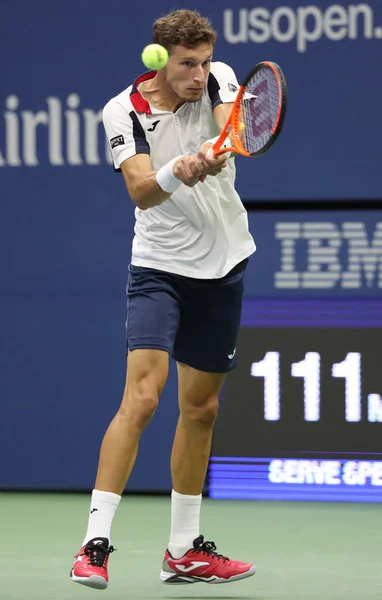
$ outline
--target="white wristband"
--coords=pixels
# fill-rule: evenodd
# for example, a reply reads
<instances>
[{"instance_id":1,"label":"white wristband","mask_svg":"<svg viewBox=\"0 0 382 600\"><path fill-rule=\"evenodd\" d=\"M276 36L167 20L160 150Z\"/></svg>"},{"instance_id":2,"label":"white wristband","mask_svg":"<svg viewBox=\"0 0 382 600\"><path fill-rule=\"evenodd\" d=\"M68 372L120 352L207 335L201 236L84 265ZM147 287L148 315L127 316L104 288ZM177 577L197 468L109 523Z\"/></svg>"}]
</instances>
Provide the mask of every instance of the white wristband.
<instances>
[{"instance_id":1,"label":"white wristband","mask_svg":"<svg viewBox=\"0 0 382 600\"><path fill-rule=\"evenodd\" d=\"M174 164L184 155L180 155L171 160L165 165L158 170L156 174L156 180L158 184L164 192L169 193L173 193L178 189L182 182L174 175L173 170Z\"/></svg>"}]
</instances>

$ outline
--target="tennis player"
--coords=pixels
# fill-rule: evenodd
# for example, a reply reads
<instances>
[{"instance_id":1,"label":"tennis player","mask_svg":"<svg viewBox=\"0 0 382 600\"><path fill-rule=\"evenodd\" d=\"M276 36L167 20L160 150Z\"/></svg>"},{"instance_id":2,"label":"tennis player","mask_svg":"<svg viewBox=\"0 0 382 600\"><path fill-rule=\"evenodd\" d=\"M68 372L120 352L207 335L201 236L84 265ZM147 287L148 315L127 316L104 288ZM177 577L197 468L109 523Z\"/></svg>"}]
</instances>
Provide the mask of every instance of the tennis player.
<instances>
[{"instance_id":1,"label":"tennis player","mask_svg":"<svg viewBox=\"0 0 382 600\"><path fill-rule=\"evenodd\" d=\"M225 64L211 61L217 35L208 21L195 11L177 10L155 21L153 41L167 48L171 57L163 70L143 74L128 88L108 102L103 111L104 126L110 143L115 169L121 171L129 194L135 205L135 231L127 287L127 378L121 405L103 439L97 476L91 500L88 526L81 549L76 556L70 576L73 581L102 590L108 586L107 560L114 549L111 543L111 525L136 457L140 435L153 416L168 375L170 355L176 360L179 385L179 418L174 439L171 460L172 483L170 539L165 552L160 578L163 583L172 584L201 582L224 583L254 575L255 565L230 559L218 553L213 542L205 541L199 527L202 493L210 452L213 425L218 412L218 395L227 373L236 366L236 341L240 321L244 275L248 258L255 250L255 244L249 232L247 215L234 185L235 171L234 158L225 154L215 159L206 155L226 122L239 86L233 70Z\"/></svg>"}]
</instances>

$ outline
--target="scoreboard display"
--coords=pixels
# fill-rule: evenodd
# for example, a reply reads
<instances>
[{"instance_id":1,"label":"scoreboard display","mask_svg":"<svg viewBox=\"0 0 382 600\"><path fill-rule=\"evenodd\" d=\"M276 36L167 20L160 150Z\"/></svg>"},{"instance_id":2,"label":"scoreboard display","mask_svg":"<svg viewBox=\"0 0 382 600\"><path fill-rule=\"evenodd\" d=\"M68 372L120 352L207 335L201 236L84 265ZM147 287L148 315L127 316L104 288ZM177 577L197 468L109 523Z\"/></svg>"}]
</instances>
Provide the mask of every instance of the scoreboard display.
<instances>
[{"instance_id":1,"label":"scoreboard display","mask_svg":"<svg viewBox=\"0 0 382 600\"><path fill-rule=\"evenodd\" d=\"M267 301L245 300L237 348L238 368L228 376L221 400L221 410L216 424L209 473L210 496L217 498L365 501L382 501L382 303L378 301Z\"/></svg>"}]
</instances>

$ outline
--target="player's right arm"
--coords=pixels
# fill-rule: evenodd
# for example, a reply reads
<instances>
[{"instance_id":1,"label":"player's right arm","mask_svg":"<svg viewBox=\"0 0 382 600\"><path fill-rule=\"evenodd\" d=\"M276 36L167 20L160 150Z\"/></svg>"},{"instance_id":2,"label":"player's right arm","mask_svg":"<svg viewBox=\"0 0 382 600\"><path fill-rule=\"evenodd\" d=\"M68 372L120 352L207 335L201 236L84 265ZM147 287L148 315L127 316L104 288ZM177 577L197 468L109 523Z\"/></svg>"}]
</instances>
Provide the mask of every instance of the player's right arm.
<instances>
[{"instance_id":1,"label":"player's right arm","mask_svg":"<svg viewBox=\"0 0 382 600\"><path fill-rule=\"evenodd\" d=\"M182 183L190 187L203 180L207 174L218 174L210 171L205 171L195 155L183 156L173 160L168 163L158 171L153 171L150 156L150 148L143 129L136 114L133 110L129 111L118 99L113 99L105 107L103 111L103 121L110 146L115 169L122 172L129 194L136 205L143 210L159 205L169 198L178 186Z\"/></svg>"},{"instance_id":2,"label":"player's right arm","mask_svg":"<svg viewBox=\"0 0 382 600\"><path fill-rule=\"evenodd\" d=\"M152 168L150 156L146 154L138 154L123 161L120 166L127 189L130 196L134 203L142 210L159 205L170 197L171 193L165 192L159 185L156 179L156 172Z\"/></svg>"},{"instance_id":3,"label":"player's right arm","mask_svg":"<svg viewBox=\"0 0 382 600\"><path fill-rule=\"evenodd\" d=\"M151 163L150 156L146 154L137 154L121 163L120 167L130 196L135 204L142 210L144 210L159 205L170 197L172 192L165 191L167 185L163 184L164 190L158 182L158 171L153 171ZM178 158L174 164L165 167L168 171L172 171L173 177L191 188L204 177L201 175L202 167L197 161L196 156L190 155Z\"/></svg>"}]
</instances>

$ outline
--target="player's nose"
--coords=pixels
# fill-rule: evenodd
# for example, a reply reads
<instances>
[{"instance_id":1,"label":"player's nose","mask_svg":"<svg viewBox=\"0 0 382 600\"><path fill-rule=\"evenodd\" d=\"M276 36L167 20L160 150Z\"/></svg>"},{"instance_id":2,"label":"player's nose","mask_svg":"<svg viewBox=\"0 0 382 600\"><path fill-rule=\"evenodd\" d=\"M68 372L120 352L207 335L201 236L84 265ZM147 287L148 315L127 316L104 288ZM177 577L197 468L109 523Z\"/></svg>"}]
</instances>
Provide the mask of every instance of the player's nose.
<instances>
[{"instance_id":1,"label":"player's nose","mask_svg":"<svg viewBox=\"0 0 382 600\"><path fill-rule=\"evenodd\" d=\"M205 84L205 73L201 65L195 70L194 75L194 79L195 83Z\"/></svg>"}]
</instances>

